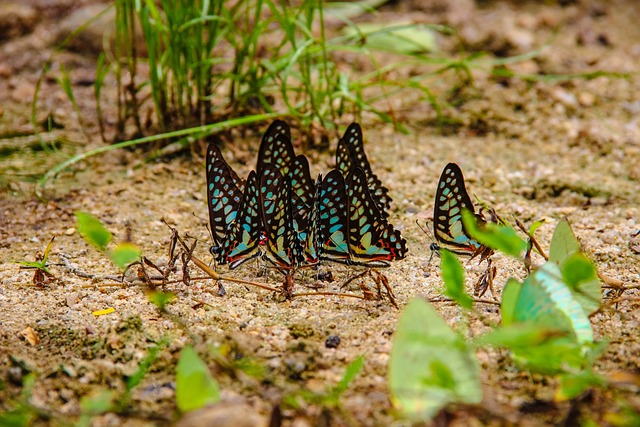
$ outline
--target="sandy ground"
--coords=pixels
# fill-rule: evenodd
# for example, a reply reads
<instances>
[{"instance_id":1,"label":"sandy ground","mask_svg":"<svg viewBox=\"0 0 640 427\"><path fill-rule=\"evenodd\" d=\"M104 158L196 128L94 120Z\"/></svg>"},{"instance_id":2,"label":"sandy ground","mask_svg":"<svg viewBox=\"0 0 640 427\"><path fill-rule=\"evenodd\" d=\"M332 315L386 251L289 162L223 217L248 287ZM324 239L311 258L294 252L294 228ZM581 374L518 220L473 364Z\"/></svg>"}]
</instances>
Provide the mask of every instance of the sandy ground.
<instances>
[{"instance_id":1,"label":"sandy ground","mask_svg":"<svg viewBox=\"0 0 640 427\"><path fill-rule=\"evenodd\" d=\"M184 329L158 312L138 286L121 287L106 276L118 270L74 233L74 210L85 210L101 218L119 241L129 236L153 262L166 263L170 234L162 219L199 241L195 255L209 262L203 158L174 158L132 166L142 156L132 152L114 152L85 161L48 187L49 203L36 200L29 178L62 160L67 153L100 145L95 126L90 126L91 144L64 142L60 152L48 153L33 149L12 152L10 147L30 145L28 107L40 61L47 56L53 27L47 16L35 17L32 27L0 44L0 120L3 151L0 212L0 409L5 411L19 394L22 374L33 371L37 376L32 403L63 417L78 415L80 397L108 388L124 390L123 375L132 374L151 347L165 336L170 342L133 395L132 410L128 415L104 415L95 420L100 425L166 424L175 420L174 379L178 351L193 341L220 383L223 403L231 406L236 421L250 412L265 418L284 396L306 389L321 392L339 381L346 366L360 354L366 357L365 367L341 399L341 409L330 410L333 425L392 425L394 418L385 381L392 336L400 312L385 301L371 302L335 297L303 297L282 303L271 293L226 282L226 295L220 298L212 281L195 281L190 287L178 282L166 287L178 297L168 308L183 321ZM394 200L390 219L407 240L410 256L385 270L401 308L415 297L437 298L442 285L437 261L429 264L431 239L415 225L431 219L436 182L445 163L455 161L464 169L468 188L510 222L515 216L527 225L543 217L547 220L537 236L546 248L557 221L567 217L584 248L602 273L629 286L640 285L639 240L630 236L640 228L638 183L640 179L639 81L634 73L629 78L603 77L552 82L491 78L485 70L474 69L475 88L461 90L461 106L446 111L457 125L444 128L433 125L433 110L427 105L398 102L396 114L412 134L404 135L370 117L364 117L365 146L375 172L390 189ZM579 73L597 70L633 73L640 58L640 27L640 7L623 6L624 2L552 4L491 2L466 14L463 1L444 6L435 1L419 9L409 1L385 10L381 19L404 17L457 26L467 47L512 55L526 53L556 37L537 58L511 66L517 73ZM481 409L463 408L451 412L448 419L463 425L514 422L530 425L560 424L573 409L601 423L607 413L618 411L622 397L639 409L640 401L631 391L595 390L577 404L553 402L554 380L516 371L503 351L479 351L485 397ZM625 292L629 300L592 318L597 338L611 343L596 365L599 372L639 372L638 291ZM263 380L225 371L207 355L210 346L223 346L268 368ZM57 133L67 141L82 141L70 107L52 81L45 81L46 105L68 128ZM260 136L249 133L223 148L226 159L244 176L253 166ZM56 235L50 261L55 280L42 286L32 286L33 271L22 270L12 261L33 260ZM320 425L320 407L304 403L300 409L284 409L286 425ZM496 306L479 304L470 321L470 335L478 335L499 319ZM255 262L230 273L233 277L278 284L282 277ZM496 256L498 291L509 277L524 278L523 268L512 260ZM332 153L308 152L314 173L325 172L333 165ZM90 73L88 53L60 55L60 60L76 62L82 73ZM87 123L92 123L92 88L78 87L79 102L87 107ZM461 317L457 307L438 303L439 313L453 325ZM484 268L473 262L465 265L470 287ZM87 280L67 270L60 257L96 278ZM328 264L335 278L343 280L355 270ZM32 328L40 341L34 346L22 337L26 327ZM338 335L342 341L336 349L324 346L328 335ZM93 311L114 307L112 315L94 316ZM38 2L21 11L41 10ZM444 40L443 47L454 50L454 43ZM60 5L61 17L69 11Z\"/></svg>"}]
</instances>

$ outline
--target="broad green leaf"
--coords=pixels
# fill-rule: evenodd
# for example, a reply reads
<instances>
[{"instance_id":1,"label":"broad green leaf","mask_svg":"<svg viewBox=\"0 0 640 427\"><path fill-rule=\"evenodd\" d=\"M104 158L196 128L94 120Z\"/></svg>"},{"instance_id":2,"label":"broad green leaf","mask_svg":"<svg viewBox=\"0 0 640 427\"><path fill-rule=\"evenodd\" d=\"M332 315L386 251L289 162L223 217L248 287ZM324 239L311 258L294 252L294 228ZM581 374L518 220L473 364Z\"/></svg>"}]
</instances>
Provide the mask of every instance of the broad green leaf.
<instances>
[{"instance_id":1,"label":"broad green leaf","mask_svg":"<svg viewBox=\"0 0 640 427\"><path fill-rule=\"evenodd\" d=\"M502 291L501 315L502 325L507 326L513 325L516 307L521 290L522 284L513 278L509 278Z\"/></svg>"},{"instance_id":2,"label":"broad green leaf","mask_svg":"<svg viewBox=\"0 0 640 427\"><path fill-rule=\"evenodd\" d=\"M530 346L515 347L511 349L511 354L514 361L520 367L539 373L547 375L553 375L571 370L581 370L588 363L585 355L584 346L580 344L563 337L553 338L538 344Z\"/></svg>"},{"instance_id":3,"label":"broad green leaf","mask_svg":"<svg viewBox=\"0 0 640 427\"><path fill-rule=\"evenodd\" d=\"M147 296L150 302L151 302L157 306L160 311L165 310L168 303L175 299L175 294L168 292L155 291L147 292Z\"/></svg>"},{"instance_id":4,"label":"broad green leaf","mask_svg":"<svg viewBox=\"0 0 640 427\"><path fill-rule=\"evenodd\" d=\"M591 261L583 254L578 252L569 256L561 265L562 273L564 281L569 287L574 296L586 313L591 314L600 308L602 295L600 280L595 267Z\"/></svg>"},{"instance_id":5,"label":"broad green leaf","mask_svg":"<svg viewBox=\"0 0 640 427\"><path fill-rule=\"evenodd\" d=\"M455 254L445 249L441 249L440 253L441 257L441 266L442 276L445 286L445 295L458 303L464 308L471 309L473 305L473 299L465 292L464 273L463 268Z\"/></svg>"},{"instance_id":6,"label":"broad green leaf","mask_svg":"<svg viewBox=\"0 0 640 427\"><path fill-rule=\"evenodd\" d=\"M566 401L575 398L589 388L596 386L602 386L606 385L606 380L601 376L590 370L586 370L576 373L567 373L559 376L559 384L553 399L557 402Z\"/></svg>"},{"instance_id":7,"label":"broad green leaf","mask_svg":"<svg viewBox=\"0 0 640 427\"><path fill-rule=\"evenodd\" d=\"M121 270L125 270L128 265L140 259L141 253L140 249L136 245L132 243L126 242L118 245L110 254L111 259Z\"/></svg>"},{"instance_id":8,"label":"broad green leaf","mask_svg":"<svg viewBox=\"0 0 640 427\"><path fill-rule=\"evenodd\" d=\"M104 251L112 239L112 235L96 217L88 213L79 211L75 212L77 228L79 232L87 242L97 247L100 251Z\"/></svg>"},{"instance_id":9,"label":"broad green leaf","mask_svg":"<svg viewBox=\"0 0 640 427\"><path fill-rule=\"evenodd\" d=\"M582 344L593 342L593 332L588 317L568 287L564 282L559 267L554 263L548 262L528 276L521 287L513 313L513 323L529 322L550 328L568 331L574 336L576 341Z\"/></svg>"},{"instance_id":10,"label":"broad green leaf","mask_svg":"<svg viewBox=\"0 0 640 427\"><path fill-rule=\"evenodd\" d=\"M580 244L576 238L568 222L563 219L557 225L553 235L550 247L549 260L560 264L567 258L575 253L580 252L581 248Z\"/></svg>"},{"instance_id":11,"label":"broad green leaf","mask_svg":"<svg viewBox=\"0 0 640 427\"><path fill-rule=\"evenodd\" d=\"M513 228L507 225L501 225L493 223L486 223L479 227L476 217L467 210L463 210L462 214L463 222L465 229L471 237L487 247L497 250L517 258L527 248L527 243L519 237Z\"/></svg>"},{"instance_id":12,"label":"broad green leaf","mask_svg":"<svg viewBox=\"0 0 640 427\"><path fill-rule=\"evenodd\" d=\"M365 46L370 49L402 54L408 54L429 52L433 52L437 50L437 44L434 30L425 25L415 24L392 24L362 23L355 26L350 26L345 28L345 34L348 36L361 36Z\"/></svg>"},{"instance_id":13,"label":"broad green leaf","mask_svg":"<svg viewBox=\"0 0 640 427\"><path fill-rule=\"evenodd\" d=\"M179 411L186 412L198 409L210 404L216 403L220 400L220 396L218 384L213 378L206 364L200 359L195 351L191 346L187 346L182 350L176 371L176 400Z\"/></svg>"},{"instance_id":14,"label":"broad green leaf","mask_svg":"<svg viewBox=\"0 0 640 427\"><path fill-rule=\"evenodd\" d=\"M474 341L474 345L479 346L488 345L496 347L502 347L514 349L538 346L555 339L569 335L566 331L551 329L547 327L528 322L499 327L479 337Z\"/></svg>"},{"instance_id":15,"label":"broad green leaf","mask_svg":"<svg viewBox=\"0 0 640 427\"><path fill-rule=\"evenodd\" d=\"M479 365L475 356L469 349L465 340L444 322L430 304L421 299L414 299L405 308L398 323L391 353L389 367L389 387L393 404L412 422L429 420L449 403L465 403L476 404L482 400L482 392Z\"/></svg>"}]
</instances>

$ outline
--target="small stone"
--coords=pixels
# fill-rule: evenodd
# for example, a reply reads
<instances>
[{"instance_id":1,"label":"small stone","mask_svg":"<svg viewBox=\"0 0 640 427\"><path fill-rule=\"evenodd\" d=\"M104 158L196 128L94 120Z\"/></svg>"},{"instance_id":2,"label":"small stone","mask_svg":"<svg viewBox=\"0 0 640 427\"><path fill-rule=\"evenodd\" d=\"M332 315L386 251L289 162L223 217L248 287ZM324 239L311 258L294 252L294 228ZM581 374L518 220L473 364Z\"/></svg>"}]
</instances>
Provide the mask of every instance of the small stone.
<instances>
[{"instance_id":1,"label":"small stone","mask_svg":"<svg viewBox=\"0 0 640 427\"><path fill-rule=\"evenodd\" d=\"M578 96L578 101L580 105L586 107L590 107L594 105L595 101L595 95L589 92L581 92Z\"/></svg>"},{"instance_id":2,"label":"small stone","mask_svg":"<svg viewBox=\"0 0 640 427\"><path fill-rule=\"evenodd\" d=\"M341 341L340 337L336 335L330 335L326 340L324 345L328 348L337 348L339 345Z\"/></svg>"},{"instance_id":3,"label":"small stone","mask_svg":"<svg viewBox=\"0 0 640 427\"><path fill-rule=\"evenodd\" d=\"M76 229L72 227L73 228L68 228L64 233L65 235L70 236L74 235L76 231Z\"/></svg>"}]
</instances>

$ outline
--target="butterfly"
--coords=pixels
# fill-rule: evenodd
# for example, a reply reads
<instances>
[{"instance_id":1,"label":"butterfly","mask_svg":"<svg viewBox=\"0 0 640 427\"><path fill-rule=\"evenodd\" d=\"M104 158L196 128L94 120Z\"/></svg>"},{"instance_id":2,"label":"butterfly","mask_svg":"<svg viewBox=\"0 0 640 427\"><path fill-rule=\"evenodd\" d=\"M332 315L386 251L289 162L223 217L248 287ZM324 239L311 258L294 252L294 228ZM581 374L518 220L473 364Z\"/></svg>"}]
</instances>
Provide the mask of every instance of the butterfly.
<instances>
[{"instance_id":1,"label":"butterfly","mask_svg":"<svg viewBox=\"0 0 640 427\"><path fill-rule=\"evenodd\" d=\"M322 180L319 198L319 216L318 247L321 252L321 259L353 265L364 265L372 267L388 267L387 261L403 259L407 253L406 242L399 233L380 213L368 189L366 176L363 170L357 167L348 174L346 181L339 170L333 170Z\"/></svg>"},{"instance_id":2,"label":"butterfly","mask_svg":"<svg viewBox=\"0 0 640 427\"><path fill-rule=\"evenodd\" d=\"M291 270L301 265L304 259L304 251L300 242L294 226L294 217L292 209L292 192L290 180L281 174L279 170L275 165L266 163L263 167L260 183L260 204L263 224L266 231L266 249L264 257L272 263L285 270Z\"/></svg>"},{"instance_id":3,"label":"butterfly","mask_svg":"<svg viewBox=\"0 0 640 427\"><path fill-rule=\"evenodd\" d=\"M458 255L469 255L474 257L480 253L483 259L491 255L492 251L469 236L462 222L462 211L466 209L473 213L480 222L485 222L483 218L475 214L473 204L466 190L463 175L459 166L454 163L448 163L444 169L438 183L434 207L434 233L436 240L439 244L431 245L431 249L436 251L440 249L439 243Z\"/></svg>"},{"instance_id":4,"label":"butterfly","mask_svg":"<svg viewBox=\"0 0 640 427\"><path fill-rule=\"evenodd\" d=\"M264 227L262 222L260 196L257 175L256 171L251 171L247 179L242 199L235 220L230 226L225 237L224 243L221 251L218 255L218 261L221 263L229 263L232 270L247 261L262 254L261 244L264 244Z\"/></svg>"},{"instance_id":5,"label":"butterfly","mask_svg":"<svg viewBox=\"0 0 640 427\"><path fill-rule=\"evenodd\" d=\"M207 196L210 226L214 242L214 246L212 246L212 253L220 248L226 238L229 227L236 219L238 209L241 202L243 193L239 185L245 186L237 175L224 160L219 148L212 143L207 147L206 164Z\"/></svg>"},{"instance_id":6,"label":"butterfly","mask_svg":"<svg viewBox=\"0 0 640 427\"><path fill-rule=\"evenodd\" d=\"M364 150L363 135L360 125L356 123L352 123L347 129L338 144L336 155L336 168L341 171L345 178L354 168L358 167L362 169L366 177L368 189L371 193L380 212L384 217L388 217L387 210L390 208L391 198L388 194L389 190L385 187L377 176L372 171Z\"/></svg>"},{"instance_id":7,"label":"butterfly","mask_svg":"<svg viewBox=\"0 0 640 427\"><path fill-rule=\"evenodd\" d=\"M351 171L346 180L348 208L348 238L350 258L350 264L367 265L374 267L388 267L387 261L399 260L404 258L407 252L406 241L396 229L381 215L376 206L376 202L369 190L368 185L369 181L364 171L357 166Z\"/></svg>"}]
</instances>

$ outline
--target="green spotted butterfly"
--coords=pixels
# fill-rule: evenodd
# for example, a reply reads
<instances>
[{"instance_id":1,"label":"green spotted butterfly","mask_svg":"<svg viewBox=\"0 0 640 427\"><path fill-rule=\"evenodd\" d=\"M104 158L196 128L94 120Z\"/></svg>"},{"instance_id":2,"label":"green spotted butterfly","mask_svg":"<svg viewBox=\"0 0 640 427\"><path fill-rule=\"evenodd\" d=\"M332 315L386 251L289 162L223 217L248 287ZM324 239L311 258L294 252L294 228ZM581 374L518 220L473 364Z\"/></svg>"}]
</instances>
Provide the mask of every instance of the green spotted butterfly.
<instances>
[{"instance_id":1,"label":"green spotted butterfly","mask_svg":"<svg viewBox=\"0 0 640 427\"><path fill-rule=\"evenodd\" d=\"M434 207L434 234L437 242L448 249L457 254L474 256L481 253L484 258L491 251L469 236L462 222L462 212L465 208L475 214L473 204L467 192L462 171L456 163L448 163L444 169L438 183ZM439 244L431 244L431 250L440 250ZM482 218L476 215L480 222L485 222Z\"/></svg>"}]
</instances>

